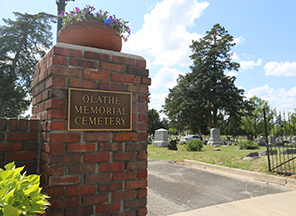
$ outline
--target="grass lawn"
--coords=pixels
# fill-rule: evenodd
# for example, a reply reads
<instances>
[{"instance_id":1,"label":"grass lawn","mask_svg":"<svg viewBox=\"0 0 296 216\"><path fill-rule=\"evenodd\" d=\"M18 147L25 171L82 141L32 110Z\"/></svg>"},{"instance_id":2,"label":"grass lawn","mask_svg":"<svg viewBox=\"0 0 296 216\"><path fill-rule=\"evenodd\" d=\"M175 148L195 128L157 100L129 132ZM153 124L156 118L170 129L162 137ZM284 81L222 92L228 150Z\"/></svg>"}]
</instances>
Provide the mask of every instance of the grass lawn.
<instances>
[{"instance_id":1,"label":"grass lawn","mask_svg":"<svg viewBox=\"0 0 296 216\"><path fill-rule=\"evenodd\" d=\"M231 146L227 147L223 146L223 145L219 147L220 151L214 151L217 147L210 145L205 145L201 151L193 152L189 152L185 150L183 145L178 145L178 151L173 151L168 149L164 147L160 147L152 146L150 143L148 146L148 157L152 159L161 160L169 160L178 162L182 162L183 159L193 160L213 164L234 168L237 168L245 170L261 172L268 173L268 165L266 155L260 158L252 161L244 161L242 160L247 153L254 152L259 152L266 151L266 147L260 147L259 149L251 150L237 150L239 146Z\"/></svg>"}]
</instances>

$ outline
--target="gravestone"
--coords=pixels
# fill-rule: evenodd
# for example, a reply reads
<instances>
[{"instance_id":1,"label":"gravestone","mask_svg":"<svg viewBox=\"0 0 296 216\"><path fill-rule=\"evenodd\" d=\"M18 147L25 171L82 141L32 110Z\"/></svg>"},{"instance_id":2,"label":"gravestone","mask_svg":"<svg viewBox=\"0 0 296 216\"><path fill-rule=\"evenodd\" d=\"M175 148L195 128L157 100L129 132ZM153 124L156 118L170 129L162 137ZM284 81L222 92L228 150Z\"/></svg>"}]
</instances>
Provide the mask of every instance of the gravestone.
<instances>
[{"instance_id":1,"label":"gravestone","mask_svg":"<svg viewBox=\"0 0 296 216\"><path fill-rule=\"evenodd\" d=\"M280 150L280 154L296 154L296 149L282 149L284 150Z\"/></svg>"},{"instance_id":2,"label":"gravestone","mask_svg":"<svg viewBox=\"0 0 296 216\"><path fill-rule=\"evenodd\" d=\"M261 146L265 146L266 145L266 141L262 135L260 138L260 140L258 145Z\"/></svg>"},{"instance_id":3,"label":"gravestone","mask_svg":"<svg viewBox=\"0 0 296 216\"><path fill-rule=\"evenodd\" d=\"M269 155L277 155L277 150L269 150ZM261 156L266 156L267 155L267 151L263 151L261 152L260 153Z\"/></svg>"},{"instance_id":4,"label":"gravestone","mask_svg":"<svg viewBox=\"0 0 296 216\"><path fill-rule=\"evenodd\" d=\"M215 145L213 146L217 147L223 144L220 137L220 130L216 128L212 128L210 131L210 135L209 142L208 141L209 145Z\"/></svg>"},{"instance_id":5,"label":"gravestone","mask_svg":"<svg viewBox=\"0 0 296 216\"><path fill-rule=\"evenodd\" d=\"M292 143L290 144L295 145L296 145L296 137L295 135L292 139Z\"/></svg>"},{"instance_id":6,"label":"gravestone","mask_svg":"<svg viewBox=\"0 0 296 216\"><path fill-rule=\"evenodd\" d=\"M258 152L249 152L251 153L247 153L246 156L247 157L258 157L259 156Z\"/></svg>"},{"instance_id":7,"label":"gravestone","mask_svg":"<svg viewBox=\"0 0 296 216\"><path fill-rule=\"evenodd\" d=\"M169 145L168 138L168 130L164 129L161 128L161 129L156 130L155 133L155 138L152 143L153 146L166 147Z\"/></svg>"},{"instance_id":8,"label":"gravestone","mask_svg":"<svg viewBox=\"0 0 296 216\"><path fill-rule=\"evenodd\" d=\"M270 145L275 145L275 137L276 136L272 135L270 137L269 135L270 141Z\"/></svg>"},{"instance_id":9,"label":"gravestone","mask_svg":"<svg viewBox=\"0 0 296 216\"><path fill-rule=\"evenodd\" d=\"M248 134L247 139L253 141L253 136L251 135L249 135Z\"/></svg>"}]
</instances>

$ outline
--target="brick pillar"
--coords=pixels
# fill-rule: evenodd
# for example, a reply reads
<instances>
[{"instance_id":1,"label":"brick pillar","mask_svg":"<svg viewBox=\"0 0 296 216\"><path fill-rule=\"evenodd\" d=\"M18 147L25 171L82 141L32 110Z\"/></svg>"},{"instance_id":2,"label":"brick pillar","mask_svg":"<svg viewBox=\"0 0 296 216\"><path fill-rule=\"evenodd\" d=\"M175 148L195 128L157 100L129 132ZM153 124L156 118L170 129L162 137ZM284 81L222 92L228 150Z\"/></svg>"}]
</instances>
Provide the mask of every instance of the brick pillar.
<instances>
[{"instance_id":1,"label":"brick pillar","mask_svg":"<svg viewBox=\"0 0 296 216\"><path fill-rule=\"evenodd\" d=\"M49 216L116 215L146 215L147 177L147 164L148 96L148 87L151 83L145 60L139 56L92 48L65 44L56 44L36 66L32 84L33 102L32 117L41 119L42 134L40 167L42 186L44 190L50 197L51 206L47 212ZM126 131L68 131L68 88L92 89L119 92L132 92L132 130Z\"/></svg>"}]
</instances>

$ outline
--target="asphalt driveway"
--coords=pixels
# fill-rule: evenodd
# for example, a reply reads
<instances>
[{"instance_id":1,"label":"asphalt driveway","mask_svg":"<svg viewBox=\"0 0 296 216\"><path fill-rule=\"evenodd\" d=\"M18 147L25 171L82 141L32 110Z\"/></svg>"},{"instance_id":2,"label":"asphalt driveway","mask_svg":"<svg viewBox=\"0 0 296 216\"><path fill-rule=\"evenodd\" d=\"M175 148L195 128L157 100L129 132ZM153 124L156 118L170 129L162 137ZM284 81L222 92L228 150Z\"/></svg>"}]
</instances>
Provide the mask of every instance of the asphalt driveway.
<instances>
[{"instance_id":1,"label":"asphalt driveway","mask_svg":"<svg viewBox=\"0 0 296 216\"><path fill-rule=\"evenodd\" d=\"M274 194L289 191L291 190L285 187L272 185L265 183L242 179L224 175L217 174L189 167L163 161L148 160L148 201L147 205L148 211L148 216L163 216L181 212L219 204L270 194Z\"/></svg>"}]
</instances>

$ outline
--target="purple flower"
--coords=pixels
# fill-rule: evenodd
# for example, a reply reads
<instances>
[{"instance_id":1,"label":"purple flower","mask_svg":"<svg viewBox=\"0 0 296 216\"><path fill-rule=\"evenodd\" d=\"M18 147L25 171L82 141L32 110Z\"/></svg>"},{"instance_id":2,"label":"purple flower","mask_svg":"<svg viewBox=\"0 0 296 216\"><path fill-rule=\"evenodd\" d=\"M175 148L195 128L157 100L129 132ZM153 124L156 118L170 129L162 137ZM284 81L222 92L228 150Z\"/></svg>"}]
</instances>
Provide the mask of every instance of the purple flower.
<instances>
[{"instance_id":1,"label":"purple flower","mask_svg":"<svg viewBox=\"0 0 296 216\"><path fill-rule=\"evenodd\" d=\"M112 24L113 19L110 17L106 19L105 18L104 25L109 26L110 26L111 22Z\"/></svg>"},{"instance_id":2,"label":"purple flower","mask_svg":"<svg viewBox=\"0 0 296 216\"><path fill-rule=\"evenodd\" d=\"M115 15L110 15L108 11L101 10L97 11L96 12L94 7L89 5L86 5L86 7L82 9L79 9L79 7L75 7L73 10L68 13L62 11L60 15L58 16L63 18L63 23L64 25L68 23L73 21L88 20L93 20L101 22L105 23L104 24L104 25L113 27L120 35L123 40L127 42L127 38L130 34L130 28L125 24L130 23L118 18L117 19ZM123 33L128 33L128 35L127 36Z\"/></svg>"}]
</instances>

